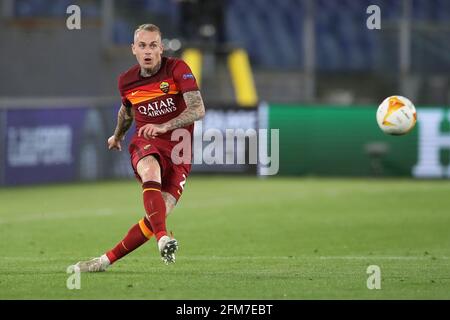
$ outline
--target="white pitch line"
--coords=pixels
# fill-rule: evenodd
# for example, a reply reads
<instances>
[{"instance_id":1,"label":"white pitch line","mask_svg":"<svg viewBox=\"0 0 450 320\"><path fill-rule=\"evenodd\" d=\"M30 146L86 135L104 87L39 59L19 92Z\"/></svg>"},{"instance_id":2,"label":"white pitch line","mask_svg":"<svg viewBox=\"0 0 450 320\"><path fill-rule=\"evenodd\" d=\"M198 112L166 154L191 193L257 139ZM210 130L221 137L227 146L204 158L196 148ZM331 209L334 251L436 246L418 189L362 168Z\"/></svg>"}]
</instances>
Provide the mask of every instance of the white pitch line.
<instances>
[{"instance_id":1,"label":"white pitch line","mask_svg":"<svg viewBox=\"0 0 450 320\"><path fill-rule=\"evenodd\" d=\"M178 260L190 260L194 261L199 260L234 260L238 261L243 260L424 260L432 260L432 256L439 260L449 260L450 257L444 256L433 256L431 255L426 257L418 256L295 256L291 257L283 256L185 256L179 255ZM11 260L34 261L50 261L69 260L69 257L48 257L10 256L2 256L0 260ZM152 259L159 260L159 257L147 256L149 257L130 257L130 260L143 260ZM87 259L87 257L78 257L83 258Z\"/></svg>"},{"instance_id":2,"label":"white pitch line","mask_svg":"<svg viewBox=\"0 0 450 320\"><path fill-rule=\"evenodd\" d=\"M180 256L179 259L192 260L258 260L271 259L276 260L309 260L313 259L318 260L431 260L433 256L437 259L441 259L445 260L450 259L450 257L444 256L438 256L436 257L431 255L426 257L416 256L294 256L290 257L286 256L209 256L185 256L187 257Z\"/></svg>"},{"instance_id":3,"label":"white pitch line","mask_svg":"<svg viewBox=\"0 0 450 320\"><path fill-rule=\"evenodd\" d=\"M437 256L430 255L428 256L320 256L319 259L324 260L375 260L427 260L431 260L433 257L437 259L449 259L449 257L445 256L435 257Z\"/></svg>"}]
</instances>

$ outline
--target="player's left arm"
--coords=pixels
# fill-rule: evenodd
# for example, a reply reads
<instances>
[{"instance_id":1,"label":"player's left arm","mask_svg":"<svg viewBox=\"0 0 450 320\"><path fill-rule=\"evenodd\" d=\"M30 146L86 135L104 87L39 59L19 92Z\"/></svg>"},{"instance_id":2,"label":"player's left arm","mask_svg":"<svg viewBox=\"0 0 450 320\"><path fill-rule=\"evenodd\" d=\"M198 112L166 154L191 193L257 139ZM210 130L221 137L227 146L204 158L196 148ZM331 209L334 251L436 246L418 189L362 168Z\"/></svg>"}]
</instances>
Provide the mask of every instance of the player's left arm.
<instances>
[{"instance_id":1,"label":"player's left arm","mask_svg":"<svg viewBox=\"0 0 450 320\"><path fill-rule=\"evenodd\" d=\"M203 101L201 94L199 90L192 91L184 92L183 97L187 108L179 115L176 117L163 124L149 124L141 127L138 133L139 136L143 135L147 139L164 133L168 131L187 126L204 117L205 113L205 109Z\"/></svg>"},{"instance_id":2,"label":"player's left arm","mask_svg":"<svg viewBox=\"0 0 450 320\"><path fill-rule=\"evenodd\" d=\"M165 123L166 129L171 130L187 126L204 117L205 111L203 100L200 91L196 90L197 91L193 91L185 92L183 95L184 100L187 107L180 115L173 119Z\"/></svg>"}]
</instances>

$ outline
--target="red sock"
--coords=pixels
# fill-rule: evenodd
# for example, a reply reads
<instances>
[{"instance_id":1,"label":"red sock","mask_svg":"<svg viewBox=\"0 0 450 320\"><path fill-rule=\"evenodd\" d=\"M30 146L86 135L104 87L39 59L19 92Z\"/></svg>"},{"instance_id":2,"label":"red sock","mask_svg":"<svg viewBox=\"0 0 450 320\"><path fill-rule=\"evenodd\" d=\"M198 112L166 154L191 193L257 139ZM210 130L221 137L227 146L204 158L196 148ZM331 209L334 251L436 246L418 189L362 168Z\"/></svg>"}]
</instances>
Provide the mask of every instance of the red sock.
<instances>
[{"instance_id":1,"label":"red sock","mask_svg":"<svg viewBox=\"0 0 450 320\"><path fill-rule=\"evenodd\" d=\"M142 218L138 223L131 227L131 228L123 240L118 243L115 247L106 253L107 256L111 264L134 250L146 242L154 234L151 230L150 224L146 218Z\"/></svg>"},{"instance_id":2,"label":"red sock","mask_svg":"<svg viewBox=\"0 0 450 320\"><path fill-rule=\"evenodd\" d=\"M166 205L161 193L161 184L153 181L149 181L142 184L143 190L143 199L144 205L147 215L148 220L149 220L157 241L163 236L167 235L166 226Z\"/></svg>"}]
</instances>

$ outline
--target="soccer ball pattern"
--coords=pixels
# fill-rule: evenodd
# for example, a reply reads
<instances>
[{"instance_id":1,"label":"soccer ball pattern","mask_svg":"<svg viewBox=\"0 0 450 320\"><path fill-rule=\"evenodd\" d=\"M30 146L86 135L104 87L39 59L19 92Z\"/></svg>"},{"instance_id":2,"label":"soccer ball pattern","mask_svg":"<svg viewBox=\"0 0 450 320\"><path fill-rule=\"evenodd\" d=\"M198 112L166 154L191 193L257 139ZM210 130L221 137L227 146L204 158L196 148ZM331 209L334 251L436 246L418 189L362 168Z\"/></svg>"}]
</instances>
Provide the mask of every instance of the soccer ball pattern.
<instances>
[{"instance_id":1,"label":"soccer ball pattern","mask_svg":"<svg viewBox=\"0 0 450 320\"><path fill-rule=\"evenodd\" d=\"M403 135L411 131L415 126L417 118L416 110L414 104L408 99L402 96L390 96L383 101L379 106L376 115L378 124L380 128L384 133L392 135Z\"/></svg>"}]
</instances>

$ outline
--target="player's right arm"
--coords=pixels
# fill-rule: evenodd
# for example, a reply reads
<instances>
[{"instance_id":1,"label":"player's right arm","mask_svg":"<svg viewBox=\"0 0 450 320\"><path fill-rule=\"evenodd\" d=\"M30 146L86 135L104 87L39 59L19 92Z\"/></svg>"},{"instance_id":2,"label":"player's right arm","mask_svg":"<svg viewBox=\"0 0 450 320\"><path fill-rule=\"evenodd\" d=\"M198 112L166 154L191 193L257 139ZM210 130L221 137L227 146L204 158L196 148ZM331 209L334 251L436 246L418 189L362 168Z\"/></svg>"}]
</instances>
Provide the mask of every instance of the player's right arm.
<instances>
[{"instance_id":1,"label":"player's right arm","mask_svg":"<svg viewBox=\"0 0 450 320\"><path fill-rule=\"evenodd\" d=\"M108 140L108 149L116 149L121 151L121 142L124 138L126 133L131 126L134 118L131 105L126 105L122 104L120 108L118 113L117 124L114 133Z\"/></svg>"}]
</instances>

